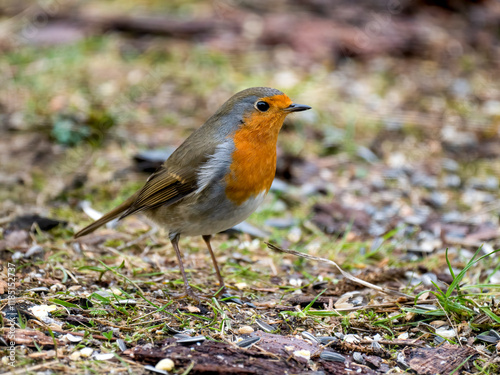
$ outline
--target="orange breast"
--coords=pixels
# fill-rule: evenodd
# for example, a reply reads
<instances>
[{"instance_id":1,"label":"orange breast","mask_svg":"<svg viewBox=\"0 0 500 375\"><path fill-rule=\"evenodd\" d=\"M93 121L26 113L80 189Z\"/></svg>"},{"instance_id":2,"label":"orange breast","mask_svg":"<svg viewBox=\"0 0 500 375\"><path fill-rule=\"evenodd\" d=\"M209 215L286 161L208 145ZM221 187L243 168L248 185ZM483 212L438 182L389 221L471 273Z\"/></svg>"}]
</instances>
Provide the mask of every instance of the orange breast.
<instances>
[{"instance_id":1,"label":"orange breast","mask_svg":"<svg viewBox=\"0 0 500 375\"><path fill-rule=\"evenodd\" d=\"M235 151L232 156L233 160L230 168L230 172L226 177L226 197L236 204L240 205L250 198L264 192L268 192L275 176L276 166L276 145L278 133L282 125L285 116L278 116L268 117L262 122L263 118L257 114L245 121L245 125L235 133L234 138Z\"/></svg>"}]
</instances>

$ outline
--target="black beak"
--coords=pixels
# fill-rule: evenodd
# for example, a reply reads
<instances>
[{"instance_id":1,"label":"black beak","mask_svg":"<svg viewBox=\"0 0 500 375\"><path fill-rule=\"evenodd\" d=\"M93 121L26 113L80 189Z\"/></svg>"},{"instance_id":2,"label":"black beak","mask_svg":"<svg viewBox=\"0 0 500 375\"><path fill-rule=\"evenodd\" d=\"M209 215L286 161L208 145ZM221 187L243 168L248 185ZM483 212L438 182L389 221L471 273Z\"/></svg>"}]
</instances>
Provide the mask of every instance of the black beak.
<instances>
[{"instance_id":1,"label":"black beak","mask_svg":"<svg viewBox=\"0 0 500 375\"><path fill-rule=\"evenodd\" d=\"M298 112L307 110L311 109L311 107L306 105L298 104L292 103L294 104L292 104L286 108L284 110L288 112Z\"/></svg>"}]
</instances>

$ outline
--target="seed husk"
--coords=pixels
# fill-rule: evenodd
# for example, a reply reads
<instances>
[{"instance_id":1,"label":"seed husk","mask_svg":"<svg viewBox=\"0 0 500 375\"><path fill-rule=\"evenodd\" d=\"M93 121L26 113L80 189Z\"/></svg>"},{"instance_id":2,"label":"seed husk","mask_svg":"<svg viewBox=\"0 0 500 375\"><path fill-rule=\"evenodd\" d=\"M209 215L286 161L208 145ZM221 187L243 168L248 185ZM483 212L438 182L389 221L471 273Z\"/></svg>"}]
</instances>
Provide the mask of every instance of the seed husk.
<instances>
[{"instance_id":1,"label":"seed husk","mask_svg":"<svg viewBox=\"0 0 500 375\"><path fill-rule=\"evenodd\" d=\"M248 348L260 341L262 339L259 337L250 337L252 338L245 339L237 343L237 347L238 346L242 348Z\"/></svg>"},{"instance_id":2,"label":"seed husk","mask_svg":"<svg viewBox=\"0 0 500 375\"><path fill-rule=\"evenodd\" d=\"M143 367L145 369L152 372L159 374L166 375L168 375L168 372L163 370L156 369L154 366L150 365L147 365Z\"/></svg>"},{"instance_id":3,"label":"seed husk","mask_svg":"<svg viewBox=\"0 0 500 375\"><path fill-rule=\"evenodd\" d=\"M353 360L358 363L361 364L365 364L366 362L363 356L360 352L354 352L353 355Z\"/></svg>"},{"instance_id":4,"label":"seed husk","mask_svg":"<svg viewBox=\"0 0 500 375\"><path fill-rule=\"evenodd\" d=\"M319 342L318 338L313 335L309 332L307 331L303 331L301 334L302 337L308 340L309 340L314 343L319 343Z\"/></svg>"},{"instance_id":5,"label":"seed husk","mask_svg":"<svg viewBox=\"0 0 500 375\"><path fill-rule=\"evenodd\" d=\"M190 344L195 343L202 342L206 340L206 337L204 336L197 336L193 337L184 338L177 340L177 343L186 344Z\"/></svg>"},{"instance_id":6,"label":"seed husk","mask_svg":"<svg viewBox=\"0 0 500 375\"><path fill-rule=\"evenodd\" d=\"M333 341L338 341L338 338L333 336L321 336L316 338L319 343L325 345L326 345Z\"/></svg>"},{"instance_id":7,"label":"seed husk","mask_svg":"<svg viewBox=\"0 0 500 375\"><path fill-rule=\"evenodd\" d=\"M118 346L122 352L128 349L127 348L127 347L123 339L117 339L116 342Z\"/></svg>"},{"instance_id":8,"label":"seed husk","mask_svg":"<svg viewBox=\"0 0 500 375\"><path fill-rule=\"evenodd\" d=\"M497 343L500 339L493 336L493 335L482 333L475 338L478 340L493 344Z\"/></svg>"},{"instance_id":9,"label":"seed husk","mask_svg":"<svg viewBox=\"0 0 500 375\"><path fill-rule=\"evenodd\" d=\"M320 358L327 361L339 362L343 362L342 363L346 361L346 358L340 354L333 351L327 350L321 351Z\"/></svg>"},{"instance_id":10,"label":"seed husk","mask_svg":"<svg viewBox=\"0 0 500 375\"><path fill-rule=\"evenodd\" d=\"M272 326L266 323L259 319L257 319L256 322L259 327L264 331L270 333L275 331L276 329Z\"/></svg>"}]
</instances>

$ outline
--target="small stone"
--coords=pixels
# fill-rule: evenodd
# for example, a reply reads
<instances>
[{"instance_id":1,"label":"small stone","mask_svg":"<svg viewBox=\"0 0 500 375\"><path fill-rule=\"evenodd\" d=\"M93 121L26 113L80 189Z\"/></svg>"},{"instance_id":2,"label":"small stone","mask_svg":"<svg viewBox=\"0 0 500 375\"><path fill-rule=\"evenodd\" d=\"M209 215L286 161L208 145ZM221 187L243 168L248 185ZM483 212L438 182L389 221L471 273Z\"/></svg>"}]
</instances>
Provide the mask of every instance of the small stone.
<instances>
[{"instance_id":1,"label":"small stone","mask_svg":"<svg viewBox=\"0 0 500 375\"><path fill-rule=\"evenodd\" d=\"M456 188L460 187L461 183L461 178L457 175L451 174L449 175L445 175L443 178L443 183L445 187L450 188Z\"/></svg>"},{"instance_id":2,"label":"small stone","mask_svg":"<svg viewBox=\"0 0 500 375\"><path fill-rule=\"evenodd\" d=\"M95 359L98 360L103 360L101 361L113 359L115 357L114 353L103 353L95 355Z\"/></svg>"},{"instance_id":3,"label":"small stone","mask_svg":"<svg viewBox=\"0 0 500 375\"><path fill-rule=\"evenodd\" d=\"M243 326L238 329L238 333L241 334L249 334L255 331L254 330L251 326L246 326L248 325L244 326Z\"/></svg>"},{"instance_id":4,"label":"small stone","mask_svg":"<svg viewBox=\"0 0 500 375\"><path fill-rule=\"evenodd\" d=\"M55 305L49 305L51 306L45 305L42 305L38 306L34 306L28 309L32 312L33 316L34 315L39 319L43 321L43 320L48 318L48 314L51 312L55 311L59 308Z\"/></svg>"},{"instance_id":5,"label":"small stone","mask_svg":"<svg viewBox=\"0 0 500 375\"><path fill-rule=\"evenodd\" d=\"M80 353L81 357L87 358L91 356L94 350L91 348L86 347L82 349L81 348Z\"/></svg>"},{"instance_id":6,"label":"small stone","mask_svg":"<svg viewBox=\"0 0 500 375\"><path fill-rule=\"evenodd\" d=\"M12 261L15 261L20 259L24 257L24 254L22 252L18 251L16 251L12 256L12 258L11 256Z\"/></svg>"},{"instance_id":7,"label":"small stone","mask_svg":"<svg viewBox=\"0 0 500 375\"><path fill-rule=\"evenodd\" d=\"M56 283L58 284L55 284L50 287L50 291L54 293L60 291L65 291L67 287L60 283Z\"/></svg>"},{"instance_id":8,"label":"small stone","mask_svg":"<svg viewBox=\"0 0 500 375\"><path fill-rule=\"evenodd\" d=\"M28 251L24 254L24 258L29 258L37 254L39 254L43 253L43 249L42 247L38 245L35 245L28 249Z\"/></svg>"},{"instance_id":9,"label":"small stone","mask_svg":"<svg viewBox=\"0 0 500 375\"><path fill-rule=\"evenodd\" d=\"M75 361L76 361L80 360L81 356L81 355L80 351L76 351L74 352L69 356L70 360Z\"/></svg>"},{"instance_id":10,"label":"small stone","mask_svg":"<svg viewBox=\"0 0 500 375\"><path fill-rule=\"evenodd\" d=\"M188 305L187 308L190 313L199 313L202 311L197 307L192 305Z\"/></svg>"},{"instance_id":11,"label":"small stone","mask_svg":"<svg viewBox=\"0 0 500 375\"><path fill-rule=\"evenodd\" d=\"M311 355L310 351L306 350L298 350L293 352L293 355L298 358L303 358L307 360L309 360Z\"/></svg>"},{"instance_id":12,"label":"small stone","mask_svg":"<svg viewBox=\"0 0 500 375\"><path fill-rule=\"evenodd\" d=\"M296 224L296 220L294 218L290 217L287 217L283 218L271 218L265 221L264 225L270 227L281 229L284 229L289 228Z\"/></svg>"},{"instance_id":13,"label":"small stone","mask_svg":"<svg viewBox=\"0 0 500 375\"><path fill-rule=\"evenodd\" d=\"M459 167L459 163L452 159L444 158L446 159L442 159L442 168L449 172L454 172L458 171Z\"/></svg>"},{"instance_id":14,"label":"small stone","mask_svg":"<svg viewBox=\"0 0 500 375\"><path fill-rule=\"evenodd\" d=\"M161 370L167 371L171 371L175 366L174 362L170 358L167 358L160 360L155 366L156 369Z\"/></svg>"},{"instance_id":15,"label":"small stone","mask_svg":"<svg viewBox=\"0 0 500 375\"><path fill-rule=\"evenodd\" d=\"M440 329L436 329L435 333L440 336L444 338L450 339L456 337L456 332L454 329L438 328Z\"/></svg>"},{"instance_id":16,"label":"small stone","mask_svg":"<svg viewBox=\"0 0 500 375\"><path fill-rule=\"evenodd\" d=\"M293 243L295 243L299 242L302 236L302 232L300 228L298 227L293 227L290 231L287 236L287 239Z\"/></svg>"},{"instance_id":17,"label":"small stone","mask_svg":"<svg viewBox=\"0 0 500 375\"><path fill-rule=\"evenodd\" d=\"M404 332L400 334L400 336L399 334L397 338L401 340L406 340L410 337L409 336L408 332Z\"/></svg>"},{"instance_id":18,"label":"small stone","mask_svg":"<svg viewBox=\"0 0 500 375\"><path fill-rule=\"evenodd\" d=\"M235 284L236 288L238 288L238 290L242 290L248 288L248 284L244 282L240 282Z\"/></svg>"},{"instance_id":19,"label":"small stone","mask_svg":"<svg viewBox=\"0 0 500 375\"><path fill-rule=\"evenodd\" d=\"M79 342L83 340L83 337L79 336L71 335L73 334L69 333L64 336L63 335L63 340L66 340L73 343Z\"/></svg>"}]
</instances>

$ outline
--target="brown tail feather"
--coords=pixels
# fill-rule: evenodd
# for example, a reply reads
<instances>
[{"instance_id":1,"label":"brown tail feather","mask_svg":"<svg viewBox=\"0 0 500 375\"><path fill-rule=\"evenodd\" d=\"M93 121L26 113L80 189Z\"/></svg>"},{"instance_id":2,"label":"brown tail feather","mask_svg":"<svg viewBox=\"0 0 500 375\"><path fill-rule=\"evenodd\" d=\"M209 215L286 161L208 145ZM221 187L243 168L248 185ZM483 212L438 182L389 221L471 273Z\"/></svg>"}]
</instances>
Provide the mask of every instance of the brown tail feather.
<instances>
[{"instance_id":1,"label":"brown tail feather","mask_svg":"<svg viewBox=\"0 0 500 375\"><path fill-rule=\"evenodd\" d=\"M101 226L116 218L121 216L133 203L136 199L136 194L135 194L129 198L124 202L120 205L104 215L104 216L94 222L81 230L74 235L74 239L88 234L92 232Z\"/></svg>"}]
</instances>

